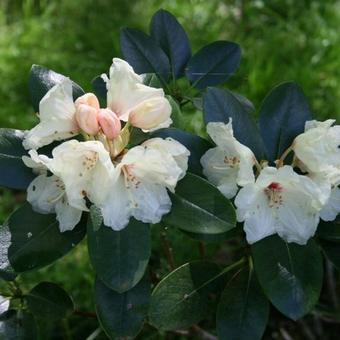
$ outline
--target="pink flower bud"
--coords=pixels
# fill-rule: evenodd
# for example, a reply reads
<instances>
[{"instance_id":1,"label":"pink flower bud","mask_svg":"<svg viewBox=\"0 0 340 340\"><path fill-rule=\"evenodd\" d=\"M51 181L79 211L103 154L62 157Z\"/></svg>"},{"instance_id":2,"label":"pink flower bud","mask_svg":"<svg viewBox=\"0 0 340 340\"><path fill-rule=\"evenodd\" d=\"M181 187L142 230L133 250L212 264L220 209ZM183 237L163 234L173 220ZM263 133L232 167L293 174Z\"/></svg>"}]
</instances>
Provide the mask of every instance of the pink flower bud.
<instances>
[{"instance_id":1,"label":"pink flower bud","mask_svg":"<svg viewBox=\"0 0 340 340\"><path fill-rule=\"evenodd\" d=\"M98 100L96 96L92 93L87 93L82 96L77 98L75 102L75 104L76 108L80 107L78 106L84 104L94 108L98 110L100 109L100 105Z\"/></svg>"},{"instance_id":2,"label":"pink flower bud","mask_svg":"<svg viewBox=\"0 0 340 340\"><path fill-rule=\"evenodd\" d=\"M109 109L100 109L98 113L98 121L101 128L103 132L109 140L113 140L115 138L120 134L121 128L121 124L120 120L116 114L112 111Z\"/></svg>"},{"instance_id":3,"label":"pink flower bud","mask_svg":"<svg viewBox=\"0 0 340 340\"><path fill-rule=\"evenodd\" d=\"M135 127L140 128L146 131L155 129L159 128L168 127L172 122L170 118L171 112L171 107L168 100L163 97L157 97L144 101L133 108L129 115L129 121L131 125Z\"/></svg>"},{"instance_id":4,"label":"pink flower bud","mask_svg":"<svg viewBox=\"0 0 340 340\"><path fill-rule=\"evenodd\" d=\"M96 135L99 131L99 126L98 122L97 117L98 110L92 106L91 106L84 104L78 104L76 107L76 115L75 113L76 120L80 129L86 133L90 135Z\"/></svg>"}]
</instances>

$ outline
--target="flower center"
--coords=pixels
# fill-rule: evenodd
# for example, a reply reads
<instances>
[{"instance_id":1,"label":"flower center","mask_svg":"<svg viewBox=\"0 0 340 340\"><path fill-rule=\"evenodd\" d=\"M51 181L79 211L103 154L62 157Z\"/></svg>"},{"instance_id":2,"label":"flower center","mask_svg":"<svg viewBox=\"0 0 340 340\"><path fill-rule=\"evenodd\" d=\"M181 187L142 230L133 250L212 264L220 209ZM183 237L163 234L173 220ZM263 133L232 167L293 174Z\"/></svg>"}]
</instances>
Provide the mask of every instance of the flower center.
<instances>
[{"instance_id":1,"label":"flower center","mask_svg":"<svg viewBox=\"0 0 340 340\"><path fill-rule=\"evenodd\" d=\"M224 163L230 167L231 168L235 168L233 167L239 166L240 162L240 159L239 158L235 156L231 157L225 156L224 159Z\"/></svg>"},{"instance_id":2,"label":"flower center","mask_svg":"<svg viewBox=\"0 0 340 340\"><path fill-rule=\"evenodd\" d=\"M268 199L269 207L271 208L276 207L277 210L281 204L282 206L283 201L282 198L282 187L280 183L276 182L271 182L265 189L264 187L264 192Z\"/></svg>"}]
</instances>

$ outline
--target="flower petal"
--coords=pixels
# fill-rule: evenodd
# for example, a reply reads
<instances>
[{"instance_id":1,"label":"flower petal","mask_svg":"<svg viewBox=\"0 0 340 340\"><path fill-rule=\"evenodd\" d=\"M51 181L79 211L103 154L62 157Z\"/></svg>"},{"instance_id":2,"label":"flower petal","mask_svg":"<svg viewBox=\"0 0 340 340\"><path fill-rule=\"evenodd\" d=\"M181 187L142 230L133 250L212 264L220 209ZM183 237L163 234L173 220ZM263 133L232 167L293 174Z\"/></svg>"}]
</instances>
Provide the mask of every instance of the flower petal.
<instances>
[{"instance_id":1,"label":"flower petal","mask_svg":"<svg viewBox=\"0 0 340 340\"><path fill-rule=\"evenodd\" d=\"M61 83L56 85L49 90L40 102L39 109L39 113L40 123L28 132L24 139L23 144L26 149L37 149L54 141L66 139L75 135L78 131L78 127L75 118L75 106L73 102L72 91L72 84L70 80L66 79Z\"/></svg>"},{"instance_id":2,"label":"flower petal","mask_svg":"<svg viewBox=\"0 0 340 340\"><path fill-rule=\"evenodd\" d=\"M107 104L109 108L119 116L121 120L128 122L130 110L147 99L164 96L164 92L162 89L158 89L147 86L142 83L143 81L142 77L136 74L128 63L123 60L118 58L114 58L109 74L109 79L106 75L102 75L102 77L106 83L107 91Z\"/></svg>"}]
</instances>

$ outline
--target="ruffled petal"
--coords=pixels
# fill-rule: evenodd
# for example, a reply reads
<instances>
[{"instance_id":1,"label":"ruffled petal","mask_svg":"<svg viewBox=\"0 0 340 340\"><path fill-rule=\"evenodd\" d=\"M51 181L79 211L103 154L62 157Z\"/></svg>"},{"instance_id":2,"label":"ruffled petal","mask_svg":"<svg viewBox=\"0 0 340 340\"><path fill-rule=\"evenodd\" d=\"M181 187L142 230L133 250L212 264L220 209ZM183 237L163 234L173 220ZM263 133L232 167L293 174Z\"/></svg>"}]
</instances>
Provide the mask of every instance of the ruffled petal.
<instances>
[{"instance_id":1,"label":"ruffled petal","mask_svg":"<svg viewBox=\"0 0 340 340\"><path fill-rule=\"evenodd\" d=\"M106 83L107 91L107 104L109 108L119 116L121 120L128 121L131 110L144 101L153 98L160 97L164 97L164 92L162 89L158 89L147 86L142 83L143 81L142 77L136 74L128 63L118 58L114 58L109 74L109 79L105 74L102 77Z\"/></svg>"},{"instance_id":2,"label":"ruffled petal","mask_svg":"<svg viewBox=\"0 0 340 340\"><path fill-rule=\"evenodd\" d=\"M78 133L78 127L75 118L75 106L73 102L72 91L72 84L70 80L66 79L61 83L56 85L46 93L40 102L39 109L39 113L40 123L28 132L25 137L23 144L26 149L37 149L52 142L69 138Z\"/></svg>"}]
</instances>

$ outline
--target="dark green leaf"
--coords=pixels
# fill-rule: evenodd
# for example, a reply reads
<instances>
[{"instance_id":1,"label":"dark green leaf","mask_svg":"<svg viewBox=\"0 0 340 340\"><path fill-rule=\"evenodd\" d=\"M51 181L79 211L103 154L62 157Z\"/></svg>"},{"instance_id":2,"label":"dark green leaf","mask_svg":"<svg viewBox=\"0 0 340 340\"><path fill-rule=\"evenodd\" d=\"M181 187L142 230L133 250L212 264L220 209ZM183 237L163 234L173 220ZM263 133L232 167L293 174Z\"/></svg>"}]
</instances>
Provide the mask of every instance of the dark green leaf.
<instances>
[{"instance_id":1,"label":"dark green leaf","mask_svg":"<svg viewBox=\"0 0 340 340\"><path fill-rule=\"evenodd\" d=\"M178 129L172 128L168 128L166 129L162 129L152 133L150 137L155 137L166 138L170 137L176 140L185 146L190 152L188 167L188 171L198 175L202 175L202 166L200 160L204 153L213 146L210 142L200 137L184 131Z\"/></svg>"},{"instance_id":2,"label":"dark green leaf","mask_svg":"<svg viewBox=\"0 0 340 340\"><path fill-rule=\"evenodd\" d=\"M269 303L267 299L264 295L260 286L253 272L249 272L246 270L240 270L227 285L221 296L217 311L217 329L220 339L237 340L260 340L265 330L269 314Z\"/></svg>"},{"instance_id":3,"label":"dark green leaf","mask_svg":"<svg viewBox=\"0 0 340 340\"><path fill-rule=\"evenodd\" d=\"M5 279L3 280L11 281L15 279L17 275L14 271L14 270L9 261L8 254L8 250L11 245L11 234L10 232L7 224L4 224L6 225L0 227L0 269L0 278Z\"/></svg>"},{"instance_id":4,"label":"dark green leaf","mask_svg":"<svg viewBox=\"0 0 340 340\"><path fill-rule=\"evenodd\" d=\"M311 112L307 101L300 87L295 82L287 82L281 84L276 87L268 94L263 103L260 110L259 125L263 139L265 143L267 152L268 159L271 161L278 159L282 154L292 143L296 136L305 131L304 130L306 121L311 119Z\"/></svg>"},{"instance_id":5,"label":"dark green leaf","mask_svg":"<svg viewBox=\"0 0 340 340\"><path fill-rule=\"evenodd\" d=\"M4 312L5 313L7 313L8 310L10 306L10 298L8 297L4 297L0 295L0 316L5 316Z\"/></svg>"},{"instance_id":6,"label":"dark green leaf","mask_svg":"<svg viewBox=\"0 0 340 340\"><path fill-rule=\"evenodd\" d=\"M127 62L133 67L135 72L139 74L148 73L155 73L160 79L167 80L170 75L170 66L168 58L165 53L157 43L150 37L146 34L138 30L126 28L121 31L120 36L120 45L122 53Z\"/></svg>"},{"instance_id":7,"label":"dark green leaf","mask_svg":"<svg viewBox=\"0 0 340 340\"><path fill-rule=\"evenodd\" d=\"M0 135L0 185L16 189L26 189L35 176L30 168L26 167L22 160L22 156L27 154L27 152L22 145L22 143L24 136L24 132L19 130L0 128Z\"/></svg>"},{"instance_id":8,"label":"dark green leaf","mask_svg":"<svg viewBox=\"0 0 340 340\"><path fill-rule=\"evenodd\" d=\"M184 76L185 67L191 56L191 50L188 38L183 28L174 16L167 11L161 9L155 13L151 21L150 32L151 30L151 35L154 39L162 48L168 57L171 65L171 71L174 79Z\"/></svg>"},{"instance_id":9,"label":"dark green leaf","mask_svg":"<svg viewBox=\"0 0 340 340\"><path fill-rule=\"evenodd\" d=\"M32 104L35 111L38 112L39 110L39 105L40 101L51 88L57 84L61 83L66 77L60 74L39 65L33 65L30 71L29 78L29 89L31 97ZM73 94L74 100L85 93L80 86L73 82Z\"/></svg>"},{"instance_id":10,"label":"dark green leaf","mask_svg":"<svg viewBox=\"0 0 340 340\"><path fill-rule=\"evenodd\" d=\"M217 275L220 271L217 265L213 263L199 261L185 264L169 274L157 285L152 293L149 312L149 320L152 325L161 330L173 330L186 328L203 319L209 312L209 294L216 292L217 287L217 281L208 282Z\"/></svg>"},{"instance_id":11,"label":"dark green leaf","mask_svg":"<svg viewBox=\"0 0 340 340\"><path fill-rule=\"evenodd\" d=\"M323 239L331 241L340 241L340 216L338 216L334 221L326 222L321 220L318 227L317 232L317 236Z\"/></svg>"},{"instance_id":12,"label":"dark green leaf","mask_svg":"<svg viewBox=\"0 0 340 340\"><path fill-rule=\"evenodd\" d=\"M282 239L275 235L266 238L252 245L252 249L255 269L260 283L266 295L278 310L291 319L296 320L308 313L315 305L319 297L323 279L323 272L322 257L320 251L313 240L310 240L307 245L301 246L294 243L286 243Z\"/></svg>"},{"instance_id":13,"label":"dark green leaf","mask_svg":"<svg viewBox=\"0 0 340 340\"><path fill-rule=\"evenodd\" d=\"M134 287L130 290L120 294L110 289L97 278L95 287L96 310L102 328L110 339L114 339L124 337L133 338L138 334L142 327L146 318L147 314L150 296L150 283L143 279Z\"/></svg>"},{"instance_id":14,"label":"dark green leaf","mask_svg":"<svg viewBox=\"0 0 340 340\"><path fill-rule=\"evenodd\" d=\"M260 160L265 158L265 150L262 138L256 125L245 108L244 106L234 94L230 91L216 88L209 88L203 98L204 104L204 118L206 125L210 122L219 122L228 123L230 118L232 119L232 124L235 138L241 143L249 147L254 153L256 157Z\"/></svg>"},{"instance_id":15,"label":"dark green leaf","mask_svg":"<svg viewBox=\"0 0 340 340\"><path fill-rule=\"evenodd\" d=\"M230 201L223 196L218 189L207 181L198 176L189 173L179 182L176 188L176 193L170 194L172 202L172 207L171 212L164 217L162 221L166 225L179 228L191 232L196 232L202 234L220 234L230 230L236 226L236 218L235 211Z\"/></svg>"},{"instance_id":16,"label":"dark green leaf","mask_svg":"<svg viewBox=\"0 0 340 340\"><path fill-rule=\"evenodd\" d=\"M103 217L100 209L94 205L93 204L90 208L90 216L92 225L95 231L99 230L103 222Z\"/></svg>"},{"instance_id":17,"label":"dark green leaf","mask_svg":"<svg viewBox=\"0 0 340 340\"><path fill-rule=\"evenodd\" d=\"M5 315L1 317L0 326L0 340L30 340L37 339L37 328L36 323L32 315L33 314L28 313L24 311L18 311L10 310Z\"/></svg>"},{"instance_id":18,"label":"dark green leaf","mask_svg":"<svg viewBox=\"0 0 340 340\"><path fill-rule=\"evenodd\" d=\"M162 85L159 79L156 74L152 73L148 73L144 75L143 83L148 86L156 88L161 88L162 86Z\"/></svg>"},{"instance_id":19,"label":"dark green leaf","mask_svg":"<svg viewBox=\"0 0 340 340\"><path fill-rule=\"evenodd\" d=\"M99 98L104 99L106 102L107 94L106 84L100 74L98 76L94 78L91 82L93 91L95 95Z\"/></svg>"},{"instance_id":20,"label":"dark green leaf","mask_svg":"<svg viewBox=\"0 0 340 340\"><path fill-rule=\"evenodd\" d=\"M91 261L94 268L99 278L110 288L119 293L127 291L134 287L142 278L149 260L151 250L149 225L135 220L131 219L129 224L122 231L115 231L104 225L95 231L89 218L88 229L88 248Z\"/></svg>"},{"instance_id":21,"label":"dark green leaf","mask_svg":"<svg viewBox=\"0 0 340 340\"><path fill-rule=\"evenodd\" d=\"M182 230L182 232L188 236L192 239L208 243L220 243L228 239L238 236L243 233L243 229L238 226L236 226L236 227L226 232L218 234L207 234L195 233Z\"/></svg>"},{"instance_id":22,"label":"dark green leaf","mask_svg":"<svg viewBox=\"0 0 340 340\"><path fill-rule=\"evenodd\" d=\"M199 89L203 89L209 86L213 86L225 82L235 71L239 64L241 56L241 51L239 45L235 43L226 41L216 41L200 49L191 59L188 64L186 72L187 77L193 85L195 87Z\"/></svg>"},{"instance_id":23,"label":"dark green leaf","mask_svg":"<svg viewBox=\"0 0 340 340\"><path fill-rule=\"evenodd\" d=\"M29 309L35 316L43 319L47 319L52 321L60 319L65 317L72 312L74 307L73 302L65 290L59 286L53 283L47 282L42 282L37 285L25 296Z\"/></svg>"},{"instance_id":24,"label":"dark green leaf","mask_svg":"<svg viewBox=\"0 0 340 340\"><path fill-rule=\"evenodd\" d=\"M9 262L14 269L18 273L40 268L50 264L64 255L68 252L78 243L82 240L85 234L84 223L86 219L85 213L82 220L74 230L61 233L56 220L55 215L44 215L34 212L28 202L18 209L9 217L8 222L9 231L11 236L11 244L8 251Z\"/></svg>"},{"instance_id":25,"label":"dark green leaf","mask_svg":"<svg viewBox=\"0 0 340 340\"><path fill-rule=\"evenodd\" d=\"M325 240L322 240L320 243L321 246L328 259L332 262L335 267L340 271L340 246L338 242L333 242Z\"/></svg>"}]
</instances>

